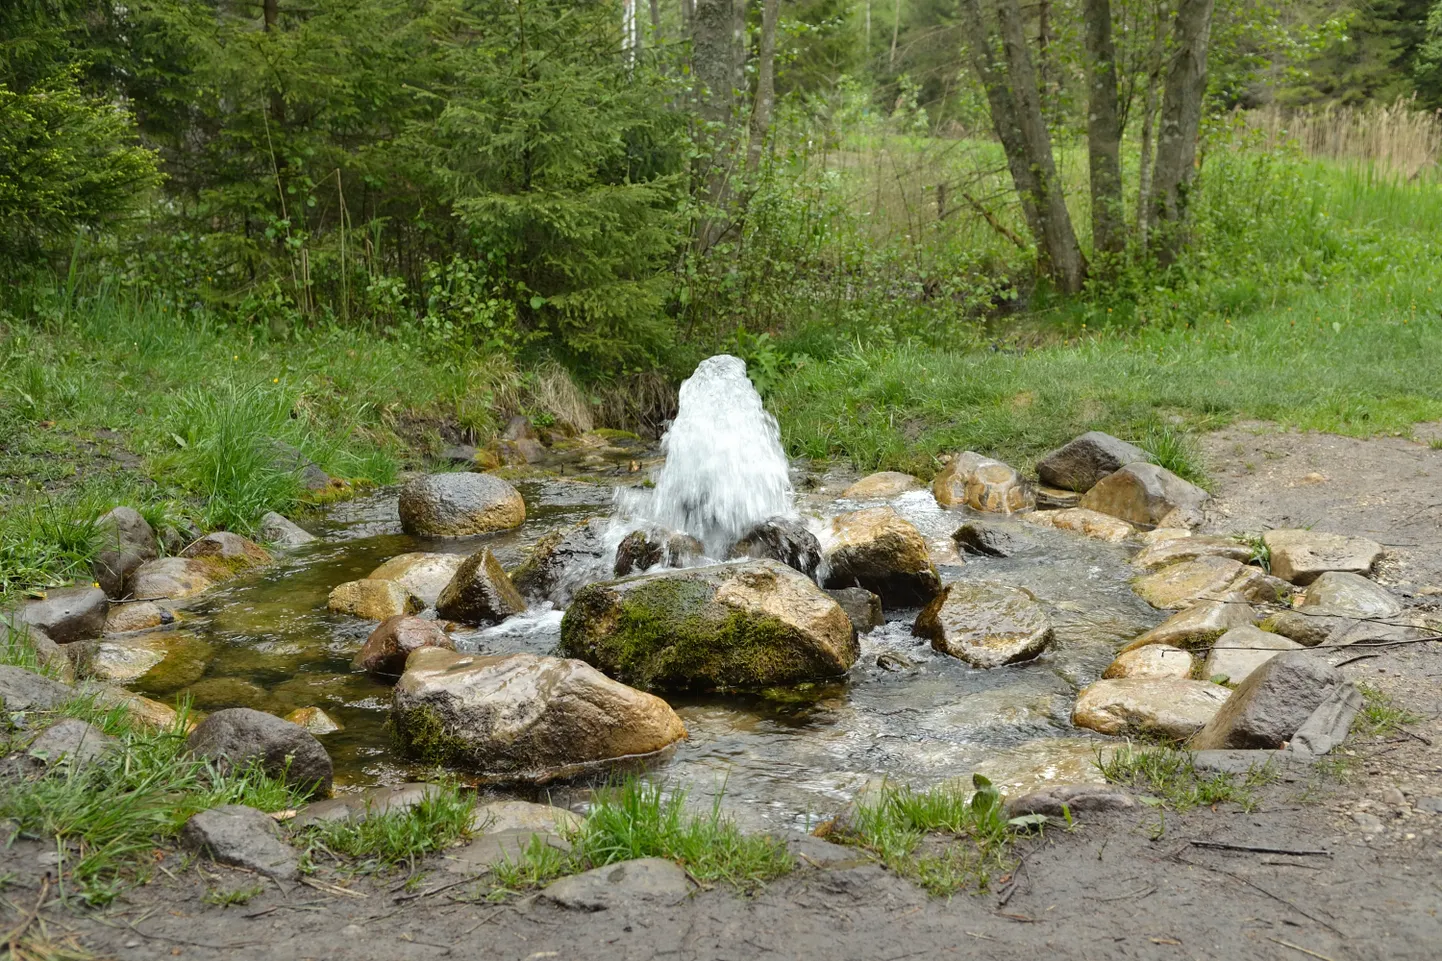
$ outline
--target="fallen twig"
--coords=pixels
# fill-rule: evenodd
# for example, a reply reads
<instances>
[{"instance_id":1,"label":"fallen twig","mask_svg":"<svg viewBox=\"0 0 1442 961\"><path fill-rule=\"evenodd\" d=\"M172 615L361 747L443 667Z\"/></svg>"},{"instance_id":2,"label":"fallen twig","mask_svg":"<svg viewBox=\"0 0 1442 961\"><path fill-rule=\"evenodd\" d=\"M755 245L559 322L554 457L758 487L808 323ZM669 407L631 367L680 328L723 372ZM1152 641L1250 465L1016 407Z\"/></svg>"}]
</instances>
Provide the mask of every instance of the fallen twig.
<instances>
[{"instance_id":1,"label":"fallen twig","mask_svg":"<svg viewBox=\"0 0 1442 961\"><path fill-rule=\"evenodd\" d=\"M481 875L476 875L421 891L413 893L396 895L392 900L396 903L403 903L424 897L480 880Z\"/></svg>"},{"instance_id":2,"label":"fallen twig","mask_svg":"<svg viewBox=\"0 0 1442 961\"><path fill-rule=\"evenodd\" d=\"M48 894L49 880L48 876L42 879L39 896L33 908L22 917L20 922L17 926L4 936L3 941L12 957L16 957L16 942L37 918Z\"/></svg>"},{"instance_id":3,"label":"fallen twig","mask_svg":"<svg viewBox=\"0 0 1442 961\"><path fill-rule=\"evenodd\" d=\"M1269 937L1268 940L1283 946L1287 947L1323 961L1332 961L1334 960L1325 955L1278 938Z\"/></svg>"},{"instance_id":4,"label":"fallen twig","mask_svg":"<svg viewBox=\"0 0 1442 961\"><path fill-rule=\"evenodd\" d=\"M1190 860L1177 854L1176 859L1184 863L1228 876L1250 887L1264 895L1288 906L1310 920L1327 928L1342 937L1347 936L1332 924L1315 916L1288 899L1269 891L1252 881L1234 872Z\"/></svg>"},{"instance_id":5,"label":"fallen twig","mask_svg":"<svg viewBox=\"0 0 1442 961\"><path fill-rule=\"evenodd\" d=\"M1292 849L1231 843L1218 841L1200 840L1190 840L1190 845L1197 847L1243 852L1301 856L1332 856L1332 852L1320 849Z\"/></svg>"},{"instance_id":6,"label":"fallen twig","mask_svg":"<svg viewBox=\"0 0 1442 961\"><path fill-rule=\"evenodd\" d=\"M313 878L301 878L301 883L326 893L337 894L350 897L363 899L370 897L367 894L323 882Z\"/></svg>"}]
</instances>

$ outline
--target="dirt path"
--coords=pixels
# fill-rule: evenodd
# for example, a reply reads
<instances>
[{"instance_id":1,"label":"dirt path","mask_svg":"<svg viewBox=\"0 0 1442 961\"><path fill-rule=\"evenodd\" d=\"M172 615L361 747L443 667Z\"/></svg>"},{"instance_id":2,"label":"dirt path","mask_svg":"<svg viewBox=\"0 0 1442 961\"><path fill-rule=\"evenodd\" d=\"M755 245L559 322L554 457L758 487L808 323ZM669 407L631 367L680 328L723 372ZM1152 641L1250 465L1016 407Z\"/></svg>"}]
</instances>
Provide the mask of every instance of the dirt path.
<instances>
[{"instance_id":1,"label":"dirt path","mask_svg":"<svg viewBox=\"0 0 1442 961\"><path fill-rule=\"evenodd\" d=\"M124 959L426 959L443 958L750 959L777 958L883 961L944 956L992 959L1263 959L1369 961L1442 958L1442 814L1424 810L1442 795L1442 644L1394 648L1343 668L1425 718L1406 734L1356 739L1327 771L1264 788L1262 805L1249 814L1230 806L1180 815L1156 812L1094 819L1022 844L1022 868L992 892L939 901L872 865L803 870L749 899L722 889L699 892L675 905L640 904L592 913L567 910L536 899L499 905L470 901L464 885L402 903L384 886L360 882L358 898L302 885L272 883L249 904L222 909L202 903L206 889L241 887L250 877L167 853L154 880L105 911L75 914L51 899L40 913L53 944L73 938L96 956ZM1211 436L1205 444L1217 481L1215 527L1240 531L1299 524L1374 537L1390 547L1380 578L1420 607L1442 601L1442 451L1395 439L1360 441L1320 435L1283 434L1246 425ZM35 842L20 842L0 855L0 871L9 874L7 930L35 904L50 852ZM1293 855L1231 852L1195 846L1199 839L1329 853Z\"/></svg>"}]
</instances>

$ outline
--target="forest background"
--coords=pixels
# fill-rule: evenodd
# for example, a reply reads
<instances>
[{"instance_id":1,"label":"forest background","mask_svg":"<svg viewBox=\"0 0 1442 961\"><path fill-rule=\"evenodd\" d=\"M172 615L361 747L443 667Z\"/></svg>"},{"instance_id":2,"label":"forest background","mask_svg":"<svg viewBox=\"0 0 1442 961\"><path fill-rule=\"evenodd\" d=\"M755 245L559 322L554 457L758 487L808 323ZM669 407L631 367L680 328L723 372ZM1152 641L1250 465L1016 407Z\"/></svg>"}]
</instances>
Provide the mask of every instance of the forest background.
<instances>
[{"instance_id":1,"label":"forest background","mask_svg":"<svg viewBox=\"0 0 1442 961\"><path fill-rule=\"evenodd\" d=\"M1142 441L1168 466L1206 482L1189 436L1241 417L1356 434L1401 433L1442 414L1441 232L1442 3L1405 0L549 0L15 0L0 9L0 474L0 594L42 587L88 569L95 516L123 501L192 525L249 531L265 510L302 507L301 458L354 485L385 482L461 441L484 449L515 413L560 436L611 427L656 436L674 409L676 385L702 357L722 350L744 356L793 454L930 474L940 453L974 447L1022 463L1081 430L1100 428Z\"/></svg>"}]
</instances>

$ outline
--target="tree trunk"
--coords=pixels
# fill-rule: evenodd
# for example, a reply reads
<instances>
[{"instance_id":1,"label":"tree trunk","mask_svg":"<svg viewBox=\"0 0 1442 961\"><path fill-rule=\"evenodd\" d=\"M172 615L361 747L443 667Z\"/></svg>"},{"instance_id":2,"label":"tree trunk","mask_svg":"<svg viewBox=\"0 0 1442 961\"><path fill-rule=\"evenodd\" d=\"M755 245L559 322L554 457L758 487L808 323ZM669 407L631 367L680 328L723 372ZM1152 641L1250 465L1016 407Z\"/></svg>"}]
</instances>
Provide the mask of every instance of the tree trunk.
<instances>
[{"instance_id":1,"label":"tree trunk","mask_svg":"<svg viewBox=\"0 0 1442 961\"><path fill-rule=\"evenodd\" d=\"M1035 172L1036 207L1041 222L1042 242L1051 264L1053 279L1064 293L1075 293L1081 290L1085 280L1086 266L1065 202L1064 191L1056 171L1049 133L1042 113L1036 78L1027 44L1018 0L1000 0L998 7L1002 41L1023 144L1027 152L1026 162Z\"/></svg>"},{"instance_id":2,"label":"tree trunk","mask_svg":"<svg viewBox=\"0 0 1442 961\"><path fill-rule=\"evenodd\" d=\"M279 5L279 0L263 0L262 8L263 16L263 29L265 33L270 33L278 29ZM278 125L284 124L286 114L283 93L280 89L273 89L269 96L271 120Z\"/></svg>"},{"instance_id":3,"label":"tree trunk","mask_svg":"<svg viewBox=\"0 0 1442 961\"><path fill-rule=\"evenodd\" d=\"M1174 29L1174 51L1169 67L1163 96L1160 133L1155 164L1153 205L1156 233L1152 240L1160 262L1165 265L1174 261L1185 239L1184 228L1195 171L1196 150L1206 83L1206 65L1213 0L1179 0Z\"/></svg>"},{"instance_id":4,"label":"tree trunk","mask_svg":"<svg viewBox=\"0 0 1442 961\"><path fill-rule=\"evenodd\" d=\"M995 62L991 45L979 0L961 0L961 24L964 31L972 65L980 80L987 97L994 130L1002 146L1025 219L1037 245L1044 269L1050 270L1048 253L1042 241L1042 221L1036 202L1040 192L1037 183L1036 172L1028 161L1017 112L1017 106L1001 65Z\"/></svg>"},{"instance_id":5,"label":"tree trunk","mask_svg":"<svg viewBox=\"0 0 1442 961\"><path fill-rule=\"evenodd\" d=\"M657 47L661 46L662 38L661 17L659 0L650 0L649 6L652 31L652 43Z\"/></svg>"},{"instance_id":6,"label":"tree trunk","mask_svg":"<svg viewBox=\"0 0 1442 961\"><path fill-rule=\"evenodd\" d=\"M1115 51L1112 36L1110 0L1084 0L1084 23L1090 93L1088 117L1088 151L1092 225L1094 254L1113 255L1121 253L1125 247L1125 230L1120 161L1120 128Z\"/></svg>"},{"instance_id":7,"label":"tree trunk","mask_svg":"<svg viewBox=\"0 0 1442 961\"><path fill-rule=\"evenodd\" d=\"M764 0L757 70L757 88L751 120L750 138L747 157L747 171L753 175L759 167L765 141L769 133L775 98L775 41L779 14L780 0Z\"/></svg>"},{"instance_id":8,"label":"tree trunk","mask_svg":"<svg viewBox=\"0 0 1442 961\"><path fill-rule=\"evenodd\" d=\"M735 105L735 8L741 4L736 0L693 0L691 12L692 65L694 78L702 85L699 103L702 117L708 121L725 124L731 122Z\"/></svg>"},{"instance_id":9,"label":"tree trunk","mask_svg":"<svg viewBox=\"0 0 1442 961\"><path fill-rule=\"evenodd\" d=\"M1152 205L1152 180L1154 157L1154 127L1157 110L1157 97L1165 35L1161 4L1153 12L1153 42L1148 54L1145 85L1143 96L1143 115L1141 127L1138 198L1136 214L1138 240L1142 248L1146 248L1153 214Z\"/></svg>"}]
</instances>

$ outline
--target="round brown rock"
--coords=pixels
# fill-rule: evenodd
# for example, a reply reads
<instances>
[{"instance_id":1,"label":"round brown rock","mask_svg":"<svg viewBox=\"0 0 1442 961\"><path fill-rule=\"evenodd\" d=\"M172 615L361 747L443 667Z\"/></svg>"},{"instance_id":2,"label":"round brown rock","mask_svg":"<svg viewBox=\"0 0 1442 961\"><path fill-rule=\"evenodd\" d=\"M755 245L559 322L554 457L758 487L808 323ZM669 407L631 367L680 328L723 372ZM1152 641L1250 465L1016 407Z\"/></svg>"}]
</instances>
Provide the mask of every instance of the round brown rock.
<instances>
[{"instance_id":1,"label":"round brown rock","mask_svg":"<svg viewBox=\"0 0 1442 961\"><path fill-rule=\"evenodd\" d=\"M520 494L507 482L492 475L466 472L424 475L414 478L403 487L399 499L399 510L402 527L408 534L436 536L465 536L515 528L522 524L526 515L525 504Z\"/></svg>"},{"instance_id":2,"label":"round brown rock","mask_svg":"<svg viewBox=\"0 0 1442 961\"><path fill-rule=\"evenodd\" d=\"M959 658L975 667L992 668L1035 658L1053 639L1051 619L1029 592L1016 588L988 584L954 583L942 591L919 615L913 627L914 634L930 639L935 650Z\"/></svg>"},{"instance_id":3,"label":"round brown rock","mask_svg":"<svg viewBox=\"0 0 1442 961\"><path fill-rule=\"evenodd\" d=\"M399 615L387 619L374 630L353 660L352 666L370 673L399 677L404 670L406 660L412 651L425 647L436 647L455 650L454 642L435 621L407 615Z\"/></svg>"}]
</instances>

